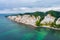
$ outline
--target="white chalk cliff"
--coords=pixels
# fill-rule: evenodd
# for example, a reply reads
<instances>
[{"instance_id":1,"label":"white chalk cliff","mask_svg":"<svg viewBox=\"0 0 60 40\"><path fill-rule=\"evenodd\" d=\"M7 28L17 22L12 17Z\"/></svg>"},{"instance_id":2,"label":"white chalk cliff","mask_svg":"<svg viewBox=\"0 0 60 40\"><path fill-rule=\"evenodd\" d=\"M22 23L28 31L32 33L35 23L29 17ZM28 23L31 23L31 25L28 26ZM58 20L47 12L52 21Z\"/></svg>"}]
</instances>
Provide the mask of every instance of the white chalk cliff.
<instances>
[{"instance_id":1,"label":"white chalk cliff","mask_svg":"<svg viewBox=\"0 0 60 40\"><path fill-rule=\"evenodd\" d=\"M36 26L35 23L36 25L36 21L40 19L40 17L39 15L36 19L35 16L26 15L20 16L22 15L18 15L16 16L8 16L8 18L14 21L21 23L27 24L31 25Z\"/></svg>"},{"instance_id":2,"label":"white chalk cliff","mask_svg":"<svg viewBox=\"0 0 60 40\"><path fill-rule=\"evenodd\" d=\"M40 19L42 18L39 16L36 18L36 17L32 15L33 16L28 15L24 15L20 16L22 15L18 15L16 16L8 16L9 19L15 21L19 23L30 24L28 25L36 26L36 21ZM49 25L50 25L55 21L53 20L57 19L49 14L48 15L44 17L44 18L40 23L41 25L42 23L45 27L47 23L48 25L47 27L51 27ZM60 18L58 18L56 22L56 24L60 24Z\"/></svg>"},{"instance_id":3,"label":"white chalk cliff","mask_svg":"<svg viewBox=\"0 0 60 40\"><path fill-rule=\"evenodd\" d=\"M60 24L60 18L58 18L56 22L57 25Z\"/></svg>"}]
</instances>

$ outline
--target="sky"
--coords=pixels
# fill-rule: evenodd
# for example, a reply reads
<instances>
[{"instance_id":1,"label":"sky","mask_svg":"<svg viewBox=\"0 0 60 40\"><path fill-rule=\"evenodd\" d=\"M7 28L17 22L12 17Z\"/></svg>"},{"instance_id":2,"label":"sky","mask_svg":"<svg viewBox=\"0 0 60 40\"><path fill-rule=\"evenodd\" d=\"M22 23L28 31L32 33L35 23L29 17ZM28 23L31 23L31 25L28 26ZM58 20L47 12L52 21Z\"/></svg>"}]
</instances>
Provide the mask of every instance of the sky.
<instances>
[{"instance_id":1,"label":"sky","mask_svg":"<svg viewBox=\"0 0 60 40\"><path fill-rule=\"evenodd\" d=\"M42 11L55 10L60 11L60 0L0 0L0 13L20 13L21 11L21 13L25 12L29 12Z\"/></svg>"}]
</instances>

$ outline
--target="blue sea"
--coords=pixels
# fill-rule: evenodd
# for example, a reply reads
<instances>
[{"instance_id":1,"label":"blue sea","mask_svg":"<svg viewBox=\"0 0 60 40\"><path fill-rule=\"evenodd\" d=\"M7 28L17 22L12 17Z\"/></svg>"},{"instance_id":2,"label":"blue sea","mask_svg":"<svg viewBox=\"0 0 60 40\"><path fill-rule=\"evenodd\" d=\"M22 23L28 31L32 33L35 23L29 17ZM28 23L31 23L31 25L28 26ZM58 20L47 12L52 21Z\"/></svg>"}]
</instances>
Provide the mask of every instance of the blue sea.
<instances>
[{"instance_id":1,"label":"blue sea","mask_svg":"<svg viewBox=\"0 0 60 40\"><path fill-rule=\"evenodd\" d=\"M60 31L50 29L42 28L33 28L30 26L28 26L16 23L12 21L5 17L5 16L9 14L0 14L0 40L60 40Z\"/></svg>"}]
</instances>

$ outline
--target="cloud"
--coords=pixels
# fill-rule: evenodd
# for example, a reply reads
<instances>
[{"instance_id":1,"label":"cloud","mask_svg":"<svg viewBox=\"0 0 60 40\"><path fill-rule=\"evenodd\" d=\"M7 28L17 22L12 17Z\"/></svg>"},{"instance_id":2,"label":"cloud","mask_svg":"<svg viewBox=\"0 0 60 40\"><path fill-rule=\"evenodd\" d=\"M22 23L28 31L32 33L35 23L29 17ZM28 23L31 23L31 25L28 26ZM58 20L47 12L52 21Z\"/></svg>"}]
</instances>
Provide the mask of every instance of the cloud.
<instances>
[{"instance_id":1,"label":"cloud","mask_svg":"<svg viewBox=\"0 0 60 40\"><path fill-rule=\"evenodd\" d=\"M12 8L16 8L25 7L53 7L60 6L60 0L0 0L0 10Z\"/></svg>"},{"instance_id":2,"label":"cloud","mask_svg":"<svg viewBox=\"0 0 60 40\"><path fill-rule=\"evenodd\" d=\"M20 13L24 12L28 12L41 11L53 10L57 10L60 11L60 0L0 0L0 13L17 13L22 12Z\"/></svg>"},{"instance_id":3,"label":"cloud","mask_svg":"<svg viewBox=\"0 0 60 40\"><path fill-rule=\"evenodd\" d=\"M39 8L35 7L31 8L26 7L22 7L20 8L14 8L10 9L0 10L0 13L20 13L29 12L33 12L38 11L45 12L51 10L60 11L60 7L55 7L43 8Z\"/></svg>"}]
</instances>

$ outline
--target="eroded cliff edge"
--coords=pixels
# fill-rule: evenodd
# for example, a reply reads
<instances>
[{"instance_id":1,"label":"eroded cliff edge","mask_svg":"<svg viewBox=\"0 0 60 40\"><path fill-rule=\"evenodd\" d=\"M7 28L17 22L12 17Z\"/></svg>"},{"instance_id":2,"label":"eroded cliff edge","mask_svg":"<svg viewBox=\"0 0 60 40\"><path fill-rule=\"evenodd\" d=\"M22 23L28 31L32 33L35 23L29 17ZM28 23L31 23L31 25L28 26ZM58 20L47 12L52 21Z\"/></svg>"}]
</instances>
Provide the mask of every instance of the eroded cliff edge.
<instances>
[{"instance_id":1,"label":"eroded cliff edge","mask_svg":"<svg viewBox=\"0 0 60 40\"><path fill-rule=\"evenodd\" d=\"M29 13L28 15L26 14L19 15L21 14L17 15L14 15L16 16L12 15L14 16L8 16L9 19L18 23L23 23L29 25L31 25L35 27L41 27L39 26L49 28L53 29L60 30L60 12L59 13L54 11L48 11L50 12L46 12L46 15L45 13L43 16L41 12L35 12L34 15L30 15ZM43 17L40 16L41 14L42 16ZM58 14L59 14L59 15L55 15ZM39 15L39 13L40 13L40 14ZM56 16L57 16L57 17L56 18Z\"/></svg>"}]
</instances>

